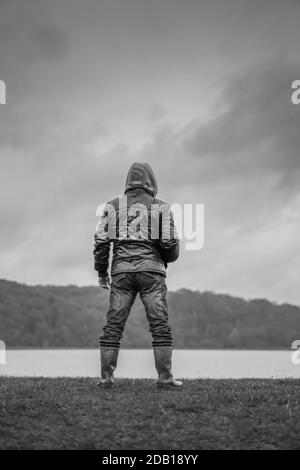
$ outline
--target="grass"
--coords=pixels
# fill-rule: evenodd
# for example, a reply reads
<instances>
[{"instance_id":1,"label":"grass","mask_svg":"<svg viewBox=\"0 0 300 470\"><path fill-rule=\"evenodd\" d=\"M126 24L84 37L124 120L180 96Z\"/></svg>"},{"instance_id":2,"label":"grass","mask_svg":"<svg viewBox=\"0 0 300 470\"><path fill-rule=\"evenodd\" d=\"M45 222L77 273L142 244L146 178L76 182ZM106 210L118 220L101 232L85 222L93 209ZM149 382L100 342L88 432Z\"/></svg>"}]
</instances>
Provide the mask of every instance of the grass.
<instances>
[{"instance_id":1,"label":"grass","mask_svg":"<svg viewBox=\"0 0 300 470\"><path fill-rule=\"evenodd\" d=\"M251 379L229 380L186 380L182 390L167 391L157 390L152 380L119 380L113 390L97 389L95 380L88 378L26 378L0 377L0 449L7 449L162 449L293 449L300 448L300 379L275 380Z\"/></svg>"}]
</instances>

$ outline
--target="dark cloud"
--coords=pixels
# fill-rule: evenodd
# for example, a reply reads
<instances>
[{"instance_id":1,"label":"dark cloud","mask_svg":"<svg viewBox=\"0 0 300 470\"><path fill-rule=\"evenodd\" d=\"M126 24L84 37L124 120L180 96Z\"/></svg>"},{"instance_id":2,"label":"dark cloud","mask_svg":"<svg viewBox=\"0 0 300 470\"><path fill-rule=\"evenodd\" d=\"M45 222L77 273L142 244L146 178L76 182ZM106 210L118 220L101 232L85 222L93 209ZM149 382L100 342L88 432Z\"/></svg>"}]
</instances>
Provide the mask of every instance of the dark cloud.
<instances>
[{"instance_id":1,"label":"dark cloud","mask_svg":"<svg viewBox=\"0 0 300 470\"><path fill-rule=\"evenodd\" d=\"M35 2L37 1L25 2L18 0L16 1L4 2L0 18L0 44L1 64L4 69L10 70L12 65L16 66L16 60L18 64L19 72L23 68L30 66L37 60L45 61L62 58L65 54L67 46L67 35L59 23L59 20L47 3Z\"/></svg>"},{"instance_id":2,"label":"dark cloud","mask_svg":"<svg viewBox=\"0 0 300 470\"><path fill-rule=\"evenodd\" d=\"M268 175L273 174L279 177L279 185L293 187L294 182L299 179L300 163L299 153L300 139L300 106L293 105L291 101L291 84L300 74L300 69L298 65L282 61L277 61L271 64L256 64L240 77L232 81L224 91L220 98L221 104L226 109L206 124L200 127L194 133L184 144L192 156L202 161L206 177L223 178L227 176L240 177L252 175Z\"/></svg>"},{"instance_id":3,"label":"dark cloud","mask_svg":"<svg viewBox=\"0 0 300 470\"><path fill-rule=\"evenodd\" d=\"M283 300L299 300L299 259L298 250L300 201L299 196L299 108L291 103L291 82L300 78L299 61L299 8L279 1L220 0L176 2L169 0L146 2L140 0L96 2L73 0L42 2L38 0L0 2L0 41L1 77L7 84L7 104L0 108L0 203L1 225L0 242L1 276L27 282L84 283L93 282L92 261L92 240L96 221L95 210L98 205L122 192L126 173L132 161L149 161L158 177L160 197L171 202L206 204L205 249L201 252L183 252L176 268L169 268L171 288L185 286L194 288L224 290L241 295L258 295Z\"/></svg>"},{"instance_id":4,"label":"dark cloud","mask_svg":"<svg viewBox=\"0 0 300 470\"><path fill-rule=\"evenodd\" d=\"M45 26L37 25L32 28L32 38L31 36L32 47L37 49L39 57L41 57L47 60L48 59L63 57L65 52L66 44L67 44L66 37L62 30L55 25L49 26Z\"/></svg>"},{"instance_id":5,"label":"dark cloud","mask_svg":"<svg viewBox=\"0 0 300 470\"><path fill-rule=\"evenodd\" d=\"M2 168L6 169L1 188L9 187L9 177L17 190L2 201L4 230L1 238L5 253L13 252L15 261L6 272L10 273L17 266L30 266L30 280L42 272L54 282L68 282L68 276L78 276L84 272L92 274L91 262L92 234L97 221L95 215L96 206L122 192L127 170L133 160L149 161L158 175L160 196L174 202L204 202L206 206L206 243L204 252L183 254L178 269L182 271L182 282L188 282L190 272L208 287L212 285L238 293L247 291L246 281L241 282L246 272L251 277L257 268L262 269L262 282L267 283L268 270L282 262L282 271L295 254L290 248L280 253L272 244L276 232L271 223L282 225L297 209L296 197L299 191L298 179L299 117L298 108L291 103L291 83L297 76L297 66L279 61L268 65L256 64L251 73L244 73L226 85L213 109L214 113L203 126L194 121L178 129L166 125L155 134L150 142L133 152L127 144L115 144L108 151L98 150L98 141L110 136L97 121L74 125L50 113L46 119L37 119L36 134L32 125L34 121L19 123L19 139L17 147L13 134L7 134L5 143L8 154L2 153ZM264 255L260 246L267 243L272 252ZM220 258L226 271L226 282L219 268ZM202 266L201 272L209 270L210 274L205 277L198 273L198 264ZM47 249L42 263L36 261L47 245ZM269 293L278 280L270 279ZM249 283L248 292L252 293L255 289L247 277ZM292 224L290 240L293 246L294 232ZM43 271L43 263L47 263L47 271Z\"/></svg>"}]
</instances>

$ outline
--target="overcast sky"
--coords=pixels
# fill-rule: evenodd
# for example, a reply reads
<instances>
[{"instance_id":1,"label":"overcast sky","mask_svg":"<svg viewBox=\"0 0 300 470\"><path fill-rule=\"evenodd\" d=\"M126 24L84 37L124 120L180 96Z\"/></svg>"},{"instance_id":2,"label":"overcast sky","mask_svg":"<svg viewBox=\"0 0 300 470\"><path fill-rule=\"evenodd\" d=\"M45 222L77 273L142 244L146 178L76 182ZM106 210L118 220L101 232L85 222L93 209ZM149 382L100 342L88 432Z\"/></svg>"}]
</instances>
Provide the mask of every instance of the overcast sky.
<instances>
[{"instance_id":1,"label":"overcast sky","mask_svg":"<svg viewBox=\"0 0 300 470\"><path fill-rule=\"evenodd\" d=\"M0 277L32 284L96 284L92 253L97 205L123 192L127 169L133 161L149 161L157 176L160 197L172 203L205 203L205 247L200 252L182 250L181 259L169 268L169 289L182 287L228 293L248 298L263 297L280 302L300 303L300 217L300 107L291 103L291 83L300 77L300 2L273 0L50 0L0 0L0 79L5 80L7 88L7 105L0 105Z\"/></svg>"}]
</instances>

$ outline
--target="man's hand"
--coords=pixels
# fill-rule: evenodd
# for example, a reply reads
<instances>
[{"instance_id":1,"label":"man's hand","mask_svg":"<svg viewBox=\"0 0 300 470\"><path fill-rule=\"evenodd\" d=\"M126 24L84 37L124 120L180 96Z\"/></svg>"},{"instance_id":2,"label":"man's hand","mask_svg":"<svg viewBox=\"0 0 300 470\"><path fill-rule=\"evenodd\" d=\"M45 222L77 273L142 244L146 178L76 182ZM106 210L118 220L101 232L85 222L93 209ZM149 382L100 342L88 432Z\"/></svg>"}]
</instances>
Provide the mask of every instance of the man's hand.
<instances>
[{"instance_id":1,"label":"man's hand","mask_svg":"<svg viewBox=\"0 0 300 470\"><path fill-rule=\"evenodd\" d=\"M101 288L108 289L110 288L111 280L110 282L110 277L109 275L105 276L100 276L99 274L98 281L98 282Z\"/></svg>"}]
</instances>

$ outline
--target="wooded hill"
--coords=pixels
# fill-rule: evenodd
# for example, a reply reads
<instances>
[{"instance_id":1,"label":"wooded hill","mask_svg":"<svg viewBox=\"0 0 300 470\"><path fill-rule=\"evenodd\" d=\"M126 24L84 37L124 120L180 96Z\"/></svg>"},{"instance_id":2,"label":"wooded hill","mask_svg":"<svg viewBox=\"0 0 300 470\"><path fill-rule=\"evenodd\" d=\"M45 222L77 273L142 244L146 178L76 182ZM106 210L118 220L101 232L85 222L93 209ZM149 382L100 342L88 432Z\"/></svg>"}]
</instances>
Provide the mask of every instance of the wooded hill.
<instances>
[{"instance_id":1,"label":"wooded hill","mask_svg":"<svg viewBox=\"0 0 300 470\"><path fill-rule=\"evenodd\" d=\"M169 313L174 335L175 348L226 348L249 349L290 349L292 341L300 338L300 308L289 304L278 305L263 299L245 301L244 299L226 295L182 289L168 294ZM0 339L5 341L7 348L24 347L49 348L59 347L76 348L98 348L98 337L104 323L109 294L96 286L87 287L67 286L29 286L0 279ZM142 303L137 300L128 321L122 345L129 348L151 348L151 339Z\"/></svg>"}]
</instances>

